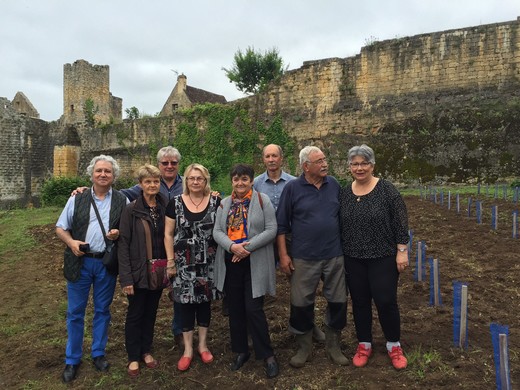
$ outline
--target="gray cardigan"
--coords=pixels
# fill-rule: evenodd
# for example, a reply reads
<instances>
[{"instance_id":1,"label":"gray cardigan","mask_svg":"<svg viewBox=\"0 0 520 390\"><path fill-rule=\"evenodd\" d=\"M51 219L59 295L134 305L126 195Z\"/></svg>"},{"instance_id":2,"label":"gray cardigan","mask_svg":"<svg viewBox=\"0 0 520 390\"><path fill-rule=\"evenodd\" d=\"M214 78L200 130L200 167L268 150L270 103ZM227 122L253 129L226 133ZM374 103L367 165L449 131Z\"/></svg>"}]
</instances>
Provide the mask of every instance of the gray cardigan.
<instances>
[{"instance_id":1,"label":"gray cardigan","mask_svg":"<svg viewBox=\"0 0 520 390\"><path fill-rule=\"evenodd\" d=\"M273 242L277 233L277 222L274 208L267 195L255 192L254 188L249 208L247 225L249 245L244 248L250 251L252 290L253 299L268 294L274 296L276 291L276 273L273 246ZM221 203L217 211L213 234L214 239L218 245L215 263L214 281L218 290L223 291L226 274L225 257L225 251L230 252L229 249L234 242L227 236L227 218L231 203L231 197L226 197ZM263 205L260 204L258 195L262 197Z\"/></svg>"}]
</instances>

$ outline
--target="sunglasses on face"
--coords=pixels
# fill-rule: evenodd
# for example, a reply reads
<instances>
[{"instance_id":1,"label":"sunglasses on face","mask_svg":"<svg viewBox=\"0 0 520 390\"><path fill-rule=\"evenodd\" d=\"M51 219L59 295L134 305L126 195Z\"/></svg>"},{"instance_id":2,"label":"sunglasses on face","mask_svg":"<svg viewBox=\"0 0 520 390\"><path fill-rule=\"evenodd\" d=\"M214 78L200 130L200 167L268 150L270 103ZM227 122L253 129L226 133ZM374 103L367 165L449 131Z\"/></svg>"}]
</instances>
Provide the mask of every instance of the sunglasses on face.
<instances>
[{"instance_id":1,"label":"sunglasses on face","mask_svg":"<svg viewBox=\"0 0 520 390\"><path fill-rule=\"evenodd\" d=\"M160 164L165 167L169 165L176 166L178 165L178 161L161 161Z\"/></svg>"}]
</instances>

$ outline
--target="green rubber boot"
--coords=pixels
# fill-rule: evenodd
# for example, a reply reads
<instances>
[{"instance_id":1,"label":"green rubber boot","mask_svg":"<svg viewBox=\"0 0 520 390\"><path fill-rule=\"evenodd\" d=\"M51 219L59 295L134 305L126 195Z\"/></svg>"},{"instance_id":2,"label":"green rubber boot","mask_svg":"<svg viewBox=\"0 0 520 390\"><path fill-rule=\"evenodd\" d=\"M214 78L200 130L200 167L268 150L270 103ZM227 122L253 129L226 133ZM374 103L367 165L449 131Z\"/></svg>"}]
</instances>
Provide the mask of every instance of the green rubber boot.
<instances>
[{"instance_id":1,"label":"green rubber boot","mask_svg":"<svg viewBox=\"0 0 520 390\"><path fill-rule=\"evenodd\" d=\"M304 367L306 362L310 360L311 358L313 346L312 341L313 332L309 330L306 334L296 335L296 340L299 347L295 355L291 358L289 363L292 367L299 368Z\"/></svg>"}]
</instances>

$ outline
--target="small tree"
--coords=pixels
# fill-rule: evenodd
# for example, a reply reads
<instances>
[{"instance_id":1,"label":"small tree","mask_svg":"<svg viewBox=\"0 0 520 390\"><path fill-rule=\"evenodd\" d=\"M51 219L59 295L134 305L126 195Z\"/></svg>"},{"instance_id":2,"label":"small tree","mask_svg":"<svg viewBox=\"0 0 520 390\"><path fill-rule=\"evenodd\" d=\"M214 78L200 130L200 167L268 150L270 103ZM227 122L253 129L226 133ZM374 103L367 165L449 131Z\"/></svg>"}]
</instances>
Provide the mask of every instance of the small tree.
<instances>
[{"instance_id":1,"label":"small tree","mask_svg":"<svg viewBox=\"0 0 520 390\"><path fill-rule=\"evenodd\" d=\"M142 116L141 115L138 109L134 106L132 107L124 109L127 116L127 119L133 120L138 119Z\"/></svg>"},{"instance_id":2,"label":"small tree","mask_svg":"<svg viewBox=\"0 0 520 390\"><path fill-rule=\"evenodd\" d=\"M240 49L234 54L234 63L232 69L222 68L230 81L236 84L237 89L245 93L257 93L265 90L269 82L278 78L284 73L283 62L276 47L267 51L263 54L255 51L253 47L248 47L244 54Z\"/></svg>"},{"instance_id":3,"label":"small tree","mask_svg":"<svg viewBox=\"0 0 520 390\"><path fill-rule=\"evenodd\" d=\"M95 116L98 112L99 111L99 107L97 106L92 98L87 98L83 104L83 110L85 118L85 120L88 126L93 127L95 126Z\"/></svg>"}]
</instances>

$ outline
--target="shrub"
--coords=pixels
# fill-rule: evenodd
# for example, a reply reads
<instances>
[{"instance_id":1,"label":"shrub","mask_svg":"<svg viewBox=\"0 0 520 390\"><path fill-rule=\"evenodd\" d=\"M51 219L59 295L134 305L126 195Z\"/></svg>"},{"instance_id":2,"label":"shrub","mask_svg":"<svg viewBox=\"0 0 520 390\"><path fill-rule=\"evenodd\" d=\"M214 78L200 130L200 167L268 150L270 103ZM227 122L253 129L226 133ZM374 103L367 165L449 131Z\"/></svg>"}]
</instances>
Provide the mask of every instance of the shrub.
<instances>
[{"instance_id":1,"label":"shrub","mask_svg":"<svg viewBox=\"0 0 520 390\"><path fill-rule=\"evenodd\" d=\"M130 188L137 184L138 182L137 178L125 176L126 177L118 177L114 184L113 183L113 188L117 189L118 190Z\"/></svg>"},{"instance_id":2,"label":"shrub","mask_svg":"<svg viewBox=\"0 0 520 390\"><path fill-rule=\"evenodd\" d=\"M54 177L44 182L41 193L41 201L43 206L56 206L63 207L66 203L72 191L78 187L85 186L90 186L91 182L86 177Z\"/></svg>"}]
</instances>

